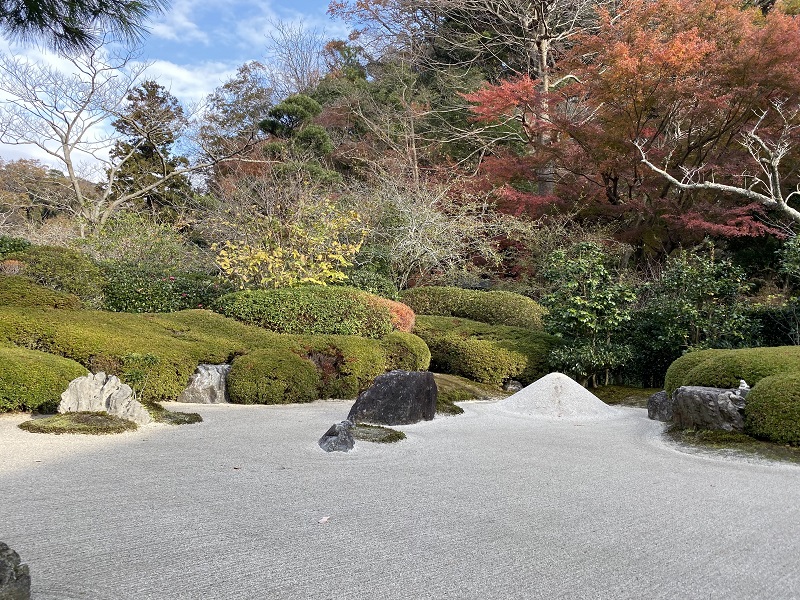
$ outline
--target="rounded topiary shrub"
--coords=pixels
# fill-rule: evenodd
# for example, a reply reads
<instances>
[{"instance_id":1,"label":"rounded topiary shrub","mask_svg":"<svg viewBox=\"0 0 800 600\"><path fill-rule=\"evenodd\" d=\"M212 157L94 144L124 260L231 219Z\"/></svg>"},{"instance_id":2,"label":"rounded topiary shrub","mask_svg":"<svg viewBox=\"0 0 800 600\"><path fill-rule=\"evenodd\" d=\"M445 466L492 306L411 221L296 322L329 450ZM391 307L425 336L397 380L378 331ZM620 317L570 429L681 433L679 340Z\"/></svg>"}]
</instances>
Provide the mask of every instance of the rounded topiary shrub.
<instances>
[{"instance_id":1,"label":"rounded topiary shrub","mask_svg":"<svg viewBox=\"0 0 800 600\"><path fill-rule=\"evenodd\" d=\"M45 287L55 290L75 294L89 306L97 308L102 307L102 290L103 278L99 268L92 260L79 252L66 248L47 246L32 246L23 251L9 254L4 257L4 261L18 261L23 264L19 274Z\"/></svg>"},{"instance_id":2,"label":"rounded topiary shrub","mask_svg":"<svg viewBox=\"0 0 800 600\"><path fill-rule=\"evenodd\" d=\"M425 315L461 317L472 320L492 324L537 329L542 329L542 318L546 311L543 307L528 297L508 291L488 291L472 290L443 286L425 286L404 290L400 295L401 300L410 306L416 314Z\"/></svg>"},{"instance_id":3,"label":"rounded topiary shrub","mask_svg":"<svg viewBox=\"0 0 800 600\"><path fill-rule=\"evenodd\" d=\"M73 379L87 374L87 369L74 361L47 353L13 346L0 346L0 412L21 411L55 412L60 401L60 397Z\"/></svg>"},{"instance_id":4,"label":"rounded topiary shrub","mask_svg":"<svg viewBox=\"0 0 800 600\"><path fill-rule=\"evenodd\" d=\"M246 355L238 357L233 361L227 381L228 391L231 402L243 404L280 404L309 402L318 398L321 379L317 369L312 362L297 355L285 348L255 350Z\"/></svg>"},{"instance_id":5,"label":"rounded topiary shrub","mask_svg":"<svg viewBox=\"0 0 800 600\"><path fill-rule=\"evenodd\" d=\"M431 360L431 352L423 339L414 334L397 331L388 335L381 340L387 356L387 369L399 369L409 371L423 371L428 370Z\"/></svg>"},{"instance_id":6,"label":"rounded topiary shrub","mask_svg":"<svg viewBox=\"0 0 800 600\"><path fill-rule=\"evenodd\" d=\"M11 306L25 308L39 307L44 308L54 308L76 310L82 308L82 302L78 297L72 294L61 292L40 286L21 276L8 276L0 275L0 306Z\"/></svg>"},{"instance_id":7,"label":"rounded topiary shrub","mask_svg":"<svg viewBox=\"0 0 800 600\"><path fill-rule=\"evenodd\" d=\"M561 343L559 339L539 331L523 328L494 325L464 319L419 315L414 332L425 341L431 351L431 369L439 372L462 376L475 381L497 385L508 379L517 379L526 384L548 373L547 357L552 347Z\"/></svg>"},{"instance_id":8,"label":"rounded topiary shrub","mask_svg":"<svg viewBox=\"0 0 800 600\"><path fill-rule=\"evenodd\" d=\"M375 338L379 338L389 333L393 328L390 310L372 295L353 288L334 286L303 286L270 290L257 290L237 292L225 295L218 299L213 308L225 316L281 333L353 335Z\"/></svg>"},{"instance_id":9,"label":"rounded topiary shrub","mask_svg":"<svg viewBox=\"0 0 800 600\"><path fill-rule=\"evenodd\" d=\"M134 264L119 262L105 262L101 268L105 279L103 287L104 297L104 309L116 312L142 313L171 312L188 309L209 307L217 298L231 291L231 286L215 276L203 273L175 272L170 273Z\"/></svg>"},{"instance_id":10,"label":"rounded topiary shrub","mask_svg":"<svg viewBox=\"0 0 800 600\"><path fill-rule=\"evenodd\" d=\"M745 409L745 430L749 435L776 443L800 446L800 373L776 375L762 379L749 392Z\"/></svg>"},{"instance_id":11,"label":"rounded topiary shrub","mask_svg":"<svg viewBox=\"0 0 800 600\"><path fill-rule=\"evenodd\" d=\"M375 377L390 369L383 341L355 336L293 336L303 356L309 360L316 366L321 378L319 398L353 398L370 386Z\"/></svg>"}]
</instances>

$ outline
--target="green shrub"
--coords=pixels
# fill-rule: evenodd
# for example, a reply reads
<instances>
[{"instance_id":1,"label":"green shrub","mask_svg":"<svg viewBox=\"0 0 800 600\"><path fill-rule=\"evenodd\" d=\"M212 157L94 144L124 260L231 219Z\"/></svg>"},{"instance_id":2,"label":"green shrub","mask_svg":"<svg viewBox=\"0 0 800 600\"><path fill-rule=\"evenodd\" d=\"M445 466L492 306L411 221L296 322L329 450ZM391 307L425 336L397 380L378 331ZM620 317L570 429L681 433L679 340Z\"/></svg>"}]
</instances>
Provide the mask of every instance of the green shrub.
<instances>
[{"instance_id":1,"label":"green shrub","mask_svg":"<svg viewBox=\"0 0 800 600\"><path fill-rule=\"evenodd\" d=\"M102 303L102 287L103 279L99 267L86 256L71 249L47 246L32 246L23 251L6 255L3 259L19 261L25 265L20 274L40 285L55 290L75 294L90 307L100 307Z\"/></svg>"},{"instance_id":2,"label":"green shrub","mask_svg":"<svg viewBox=\"0 0 800 600\"><path fill-rule=\"evenodd\" d=\"M5 255L23 251L30 247L31 243L24 239L5 236L0 236L0 258L3 258Z\"/></svg>"},{"instance_id":3,"label":"green shrub","mask_svg":"<svg viewBox=\"0 0 800 600\"><path fill-rule=\"evenodd\" d=\"M392 330L391 316L388 308L373 301L374 296L353 288L334 286L303 286L297 287L237 292L223 296L215 304L215 310L227 316L280 333L309 334L355 335L374 338L382 337Z\"/></svg>"},{"instance_id":4,"label":"green shrub","mask_svg":"<svg viewBox=\"0 0 800 600\"><path fill-rule=\"evenodd\" d=\"M676 360L668 369L665 389L670 394L679 387L685 385L693 385L726 388L738 387L739 381L743 378L752 388L762 379L769 376L800 371L800 346L786 346L769 348L754 348L731 350L708 350L692 352Z\"/></svg>"},{"instance_id":5,"label":"green shrub","mask_svg":"<svg viewBox=\"0 0 800 600\"><path fill-rule=\"evenodd\" d=\"M431 360L431 353L425 341L415 334L395 331L383 338L382 343L387 355L388 365L390 369L400 369L410 371L421 371L428 370Z\"/></svg>"},{"instance_id":6,"label":"green shrub","mask_svg":"<svg viewBox=\"0 0 800 600\"><path fill-rule=\"evenodd\" d=\"M390 299L396 299L398 295L397 287L391 279L385 275L368 269L359 269L347 273L348 278L346 282L347 285L375 295Z\"/></svg>"},{"instance_id":7,"label":"green shrub","mask_svg":"<svg viewBox=\"0 0 800 600\"><path fill-rule=\"evenodd\" d=\"M310 402L317 399L321 380L319 373L311 361L301 358L287 349L272 349L257 349L246 355L238 357L233 361L227 381L230 402L245 404L277 404Z\"/></svg>"},{"instance_id":8,"label":"green shrub","mask_svg":"<svg viewBox=\"0 0 800 600\"><path fill-rule=\"evenodd\" d=\"M526 296L507 291L481 291L442 286L426 286L404 290L400 295L401 301L409 305L417 314L459 317L490 324L537 329L542 329L542 319L546 309Z\"/></svg>"},{"instance_id":9,"label":"green shrub","mask_svg":"<svg viewBox=\"0 0 800 600\"><path fill-rule=\"evenodd\" d=\"M0 412L21 411L55 412L60 401L60 397L73 379L87 374L87 369L74 361L47 353L13 346L0 346Z\"/></svg>"},{"instance_id":10,"label":"green shrub","mask_svg":"<svg viewBox=\"0 0 800 600\"><path fill-rule=\"evenodd\" d=\"M749 435L776 443L800 446L800 373L794 372L764 378L755 385L748 394L745 412L745 430Z\"/></svg>"},{"instance_id":11,"label":"green shrub","mask_svg":"<svg viewBox=\"0 0 800 600\"><path fill-rule=\"evenodd\" d=\"M418 316L415 333L425 341L431 351L431 369L441 372L458 375L480 382L498 385L509 379L517 379L526 384L548 373L547 357L551 348L560 343L558 339L542 332L521 328L487 324L458 318L426 316Z\"/></svg>"},{"instance_id":12,"label":"green shrub","mask_svg":"<svg viewBox=\"0 0 800 600\"><path fill-rule=\"evenodd\" d=\"M208 307L220 296L231 291L231 286L214 276L203 273L189 273L161 271L129 263L115 262L107 262L101 266L105 281L103 288L104 296L104 308L111 311L136 313L147 312L173 312L186 309Z\"/></svg>"},{"instance_id":13,"label":"green shrub","mask_svg":"<svg viewBox=\"0 0 800 600\"><path fill-rule=\"evenodd\" d=\"M55 308L74 310L81 309L82 301L75 295L56 291L40 286L21 276L10 276L0 275L0 306Z\"/></svg>"}]
</instances>

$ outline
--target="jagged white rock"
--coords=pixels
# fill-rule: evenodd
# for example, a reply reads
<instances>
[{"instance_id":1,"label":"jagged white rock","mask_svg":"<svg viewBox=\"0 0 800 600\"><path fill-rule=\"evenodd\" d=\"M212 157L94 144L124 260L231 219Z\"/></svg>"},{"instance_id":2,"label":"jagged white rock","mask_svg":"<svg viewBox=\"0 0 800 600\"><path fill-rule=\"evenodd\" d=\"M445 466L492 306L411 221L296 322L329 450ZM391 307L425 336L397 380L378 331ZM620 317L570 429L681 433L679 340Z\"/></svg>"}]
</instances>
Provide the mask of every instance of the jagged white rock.
<instances>
[{"instance_id":1,"label":"jagged white rock","mask_svg":"<svg viewBox=\"0 0 800 600\"><path fill-rule=\"evenodd\" d=\"M533 417L549 419L578 420L591 420L613 418L620 413L566 375L555 372L543 377L516 393L498 402L498 406L502 411Z\"/></svg>"},{"instance_id":2,"label":"jagged white rock","mask_svg":"<svg viewBox=\"0 0 800 600\"><path fill-rule=\"evenodd\" d=\"M121 418L130 420L140 425L149 424L153 420L146 408L134 398L131 388L114 375L107 376L103 371L77 378L70 382L68 388L61 396L61 401L58 408L59 413L88 411L93 412L103 411Z\"/></svg>"}]
</instances>

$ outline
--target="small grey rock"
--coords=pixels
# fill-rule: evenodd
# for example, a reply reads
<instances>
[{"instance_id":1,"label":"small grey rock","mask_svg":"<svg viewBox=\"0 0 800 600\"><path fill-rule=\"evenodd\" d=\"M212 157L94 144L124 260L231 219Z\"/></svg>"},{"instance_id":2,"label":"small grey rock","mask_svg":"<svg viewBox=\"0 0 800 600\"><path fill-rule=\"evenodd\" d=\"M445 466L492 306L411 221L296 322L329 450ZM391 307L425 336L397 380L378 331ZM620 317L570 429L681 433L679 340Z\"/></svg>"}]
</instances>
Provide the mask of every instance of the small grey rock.
<instances>
[{"instance_id":1,"label":"small grey rock","mask_svg":"<svg viewBox=\"0 0 800 600\"><path fill-rule=\"evenodd\" d=\"M21 563L18 553L11 549L7 544L0 542L0 600L30 600L31 596L31 580L28 566Z\"/></svg>"},{"instance_id":2,"label":"small grey rock","mask_svg":"<svg viewBox=\"0 0 800 600\"><path fill-rule=\"evenodd\" d=\"M663 390L650 396L647 403L648 415L650 419L666 422L672 421L673 415L673 399Z\"/></svg>"},{"instance_id":3,"label":"small grey rock","mask_svg":"<svg viewBox=\"0 0 800 600\"><path fill-rule=\"evenodd\" d=\"M354 448L355 442L351 430L354 424L350 420L346 420L332 425L324 435L320 439L318 443L321 448L327 452L346 452Z\"/></svg>"},{"instance_id":4,"label":"small grey rock","mask_svg":"<svg viewBox=\"0 0 800 600\"><path fill-rule=\"evenodd\" d=\"M522 390L524 386L523 386L521 382L514 380L508 380L503 386L503 390L510 392L515 393Z\"/></svg>"},{"instance_id":5,"label":"small grey rock","mask_svg":"<svg viewBox=\"0 0 800 600\"><path fill-rule=\"evenodd\" d=\"M178 398L178 402L211 404L228 402L227 388L226 383L231 366L227 364L200 364L190 379L187 387Z\"/></svg>"},{"instance_id":6,"label":"small grey rock","mask_svg":"<svg viewBox=\"0 0 800 600\"><path fill-rule=\"evenodd\" d=\"M99 412L104 411L119 418L131 420L139 425L145 425L151 422L152 418L146 408L134 398L132 389L117 377L112 375L108 376L103 372L73 379L66 390L61 396L61 401L58 408L58 413L77 412Z\"/></svg>"}]
</instances>

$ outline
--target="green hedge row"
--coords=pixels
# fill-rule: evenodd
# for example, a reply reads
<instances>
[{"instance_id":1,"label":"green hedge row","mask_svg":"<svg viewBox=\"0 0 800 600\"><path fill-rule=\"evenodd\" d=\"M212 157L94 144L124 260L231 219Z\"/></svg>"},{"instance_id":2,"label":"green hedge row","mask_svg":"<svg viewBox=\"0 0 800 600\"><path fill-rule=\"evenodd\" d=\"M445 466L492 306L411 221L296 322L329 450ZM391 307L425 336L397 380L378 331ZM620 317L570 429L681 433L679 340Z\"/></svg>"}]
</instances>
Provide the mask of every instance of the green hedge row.
<instances>
[{"instance_id":1,"label":"green hedge row","mask_svg":"<svg viewBox=\"0 0 800 600\"><path fill-rule=\"evenodd\" d=\"M75 361L43 352L12 346L0 346L0 412L27 411L54 412L60 401L60 396L67 388L70 381L87 374L87 369Z\"/></svg>"},{"instance_id":2,"label":"green hedge row","mask_svg":"<svg viewBox=\"0 0 800 600\"><path fill-rule=\"evenodd\" d=\"M335 286L300 286L270 290L253 290L231 293L219 298L214 306L215 310L229 317L276 332L294 334L355 335L379 339L391 332L395 327L392 310L394 304L403 308L402 304L394 303L354 288Z\"/></svg>"},{"instance_id":3,"label":"green hedge row","mask_svg":"<svg viewBox=\"0 0 800 600\"><path fill-rule=\"evenodd\" d=\"M144 401L174 400L184 388L198 363L226 363L260 349L261 355L271 352L287 364L298 364L291 354L315 368L321 374L316 397L353 396L369 384L375 375L394 368L427 369L429 358L427 347L414 335L396 332L379 341L349 336L286 336L249 326L206 310L191 310L172 313L142 315L96 311L0 307L0 344L17 346L70 359L90 370L115 374L141 392ZM237 394L239 401L253 401L246 391ZM291 381L296 375L287 371L279 375ZM233 375L234 386L240 384Z\"/></svg>"},{"instance_id":4,"label":"green hedge row","mask_svg":"<svg viewBox=\"0 0 800 600\"><path fill-rule=\"evenodd\" d=\"M516 379L526 385L548 373L547 356L553 346L560 343L559 339L539 331L522 328L488 324L459 318L418 315L414 332L425 341L431 351L431 363L434 371L462 376L483 383L498 385L509 379Z\"/></svg>"},{"instance_id":5,"label":"green hedge row","mask_svg":"<svg viewBox=\"0 0 800 600\"><path fill-rule=\"evenodd\" d=\"M508 291L483 291L441 286L424 286L404 290L400 295L401 301L407 304L419 315L458 317L490 324L537 329L542 329L542 318L546 311L543 307L528 297Z\"/></svg>"},{"instance_id":6,"label":"green hedge row","mask_svg":"<svg viewBox=\"0 0 800 600\"><path fill-rule=\"evenodd\" d=\"M732 350L707 350L688 353L672 363L667 372L665 386L668 395L682 385L694 385L727 388L738 387L740 379L744 379L752 388L748 395L745 411L745 432L755 437L783 444L800 445L800 346L756 348Z\"/></svg>"}]
</instances>

